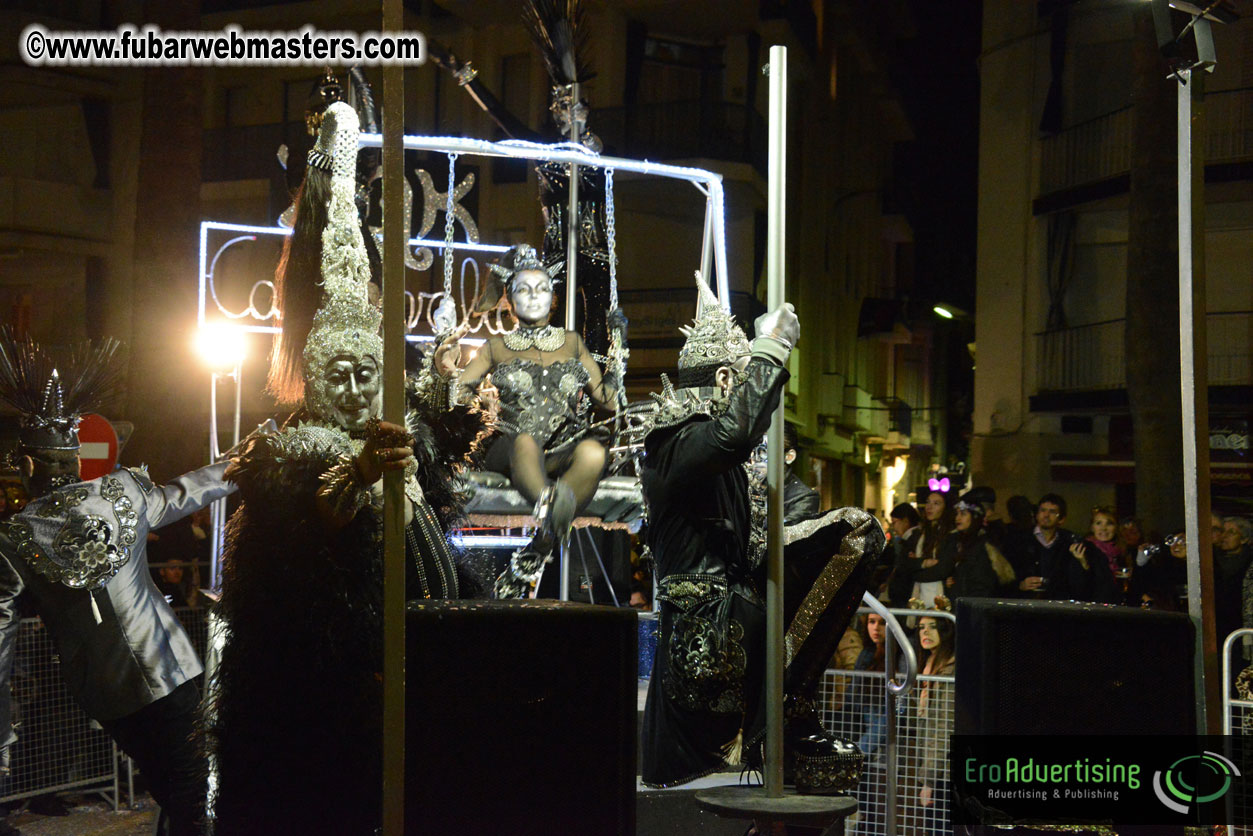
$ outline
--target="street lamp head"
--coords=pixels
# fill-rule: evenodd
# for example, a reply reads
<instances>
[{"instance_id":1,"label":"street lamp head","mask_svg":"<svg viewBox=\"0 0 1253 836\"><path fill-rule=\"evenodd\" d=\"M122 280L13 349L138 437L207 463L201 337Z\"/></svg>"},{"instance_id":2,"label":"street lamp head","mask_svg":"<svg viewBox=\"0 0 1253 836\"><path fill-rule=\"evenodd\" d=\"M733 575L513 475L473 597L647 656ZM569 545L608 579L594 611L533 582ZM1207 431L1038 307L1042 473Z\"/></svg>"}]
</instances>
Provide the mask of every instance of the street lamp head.
<instances>
[{"instance_id":1,"label":"street lamp head","mask_svg":"<svg viewBox=\"0 0 1253 836\"><path fill-rule=\"evenodd\" d=\"M1170 7L1194 16L1201 16L1213 22L1222 23L1232 23L1239 19L1238 12L1229 0L1204 0L1199 3L1188 2L1188 0L1167 0Z\"/></svg>"},{"instance_id":2,"label":"street lamp head","mask_svg":"<svg viewBox=\"0 0 1253 836\"><path fill-rule=\"evenodd\" d=\"M1228 0L1202 0L1196 3L1185 0L1151 0L1154 23L1159 49L1175 73L1199 69L1211 72L1216 64L1216 58L1211 23L1231 23L1238 19L1238 13ZM1170 13L1173 9L1188 15L1186 19L1180 17L1181 25L1176 26L1176 17ZM1194 50L1186 44L1190 33Z\"/></svg>"},{"instance_id":3,"label":"street lamp head","mask_svg":"<svg viewBox=\"0 0 1253 836\"><path fill-rule=\"evenodd\" d=\"M938 305L933 306L933 312L942 318L947 319L954 319L954 313L945 306L936 304Z\"/></svg>"}]
</instances>

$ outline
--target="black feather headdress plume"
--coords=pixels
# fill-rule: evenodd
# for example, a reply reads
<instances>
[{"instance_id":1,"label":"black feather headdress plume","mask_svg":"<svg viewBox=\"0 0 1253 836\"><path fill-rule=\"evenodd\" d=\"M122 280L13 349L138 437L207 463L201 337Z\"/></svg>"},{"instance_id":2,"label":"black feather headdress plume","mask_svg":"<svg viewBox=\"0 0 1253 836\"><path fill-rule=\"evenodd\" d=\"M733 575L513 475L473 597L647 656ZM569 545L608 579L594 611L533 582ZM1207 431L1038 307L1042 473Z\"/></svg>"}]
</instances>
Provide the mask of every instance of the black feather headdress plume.
<instances>
[{"instance_id":1,"label":"black feather headdress plume","mask_svg":"<svg viewBox=\"0 0 1253 836\"><path fill-rule=\"evenodd\" d=\"M116 392L122 376L116 357L121 344L111 339L75 345L56 357L28 337L17 337L10 327L0 328L0 398L21 413L20 444L27 449L78 449L77 427L82 413L98 407Z\"/></svg>"},{"instance_id":2,"label":"black feather headdress plume","mask_svg":"<svg viewBox=\"0 0 1253 836\"><path fill-rule=\"evenodd\" d=\"M584 21L586 6L584 0L527 0L522 11L523 21L546 63L549 74L554 84L565 86L576 82L583 83L594 76L585 62L588 36Z\"/></svg>"}]
</instances>

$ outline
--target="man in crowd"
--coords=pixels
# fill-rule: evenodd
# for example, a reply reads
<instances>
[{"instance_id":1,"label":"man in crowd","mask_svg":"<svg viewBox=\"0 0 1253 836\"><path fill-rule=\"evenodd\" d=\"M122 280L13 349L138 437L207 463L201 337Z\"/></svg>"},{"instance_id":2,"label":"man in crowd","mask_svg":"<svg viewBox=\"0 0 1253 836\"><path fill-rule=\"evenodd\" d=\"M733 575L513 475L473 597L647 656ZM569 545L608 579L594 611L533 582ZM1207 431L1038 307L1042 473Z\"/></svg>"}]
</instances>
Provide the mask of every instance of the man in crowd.
<instances>
[{"instance_id":1,"label":"man in crowd","mask_svg":"<svg viewBox=\"0 0 1253 836\"><path fill-rule=\"evenodd\" d=\"M199 714L201 664L185 631L151 578L146 552L147 533L181 518L234 491L222 478L226 462L201 468L162 486L154 485L143 469L123 469L87 482L81 482L77 427L81 413L103 394L116 342L77 352L63 383L40 347L6 332L0 336L0 397L22 413L16 462L31 502L0 526L0 733L6 746L17 738L11 729L8 696L20 620L16 608L17 595L26 592L53 639L66 685L86 713L100 724L139 767L162 810L162 832L177 836L202 833L206 784L205 766L193 734Z\"/></svg>"},{"instance_id":2,"label":"man in crowd","mask_svg":"<svg viewBox=\"0 0 1253 836\"><path fill-rule=\"evenodd\" d=\"M888 597L892 607L904 607L908 605L914 583L913 572L910 563L910 555L915 552L921 533L921 518L917 510L909 503L901 503L891 510L890 517L893 536L891 542L893 562L893 569L888 584Z\"/></svg>"},{"instance_id":3,"label":"man in crowd","mask_svg":"<svg viewBox=\"0 0 1253 836\"><path fill-rule=\"evenodd\" d=\"M1015 568L1020 579L1019 590L1041 597L1065 599L1071 597L1063 587L1067 577L1064 571L1066 561L1071 559L1068 547L1077 540L1072 533L1060 526L1066 517L1066 503L1064 498L1054 493L1044 494L1035 507L1036 526L1033 531L1034 538L1021 564Z\"/></svg>"}]
</instances>

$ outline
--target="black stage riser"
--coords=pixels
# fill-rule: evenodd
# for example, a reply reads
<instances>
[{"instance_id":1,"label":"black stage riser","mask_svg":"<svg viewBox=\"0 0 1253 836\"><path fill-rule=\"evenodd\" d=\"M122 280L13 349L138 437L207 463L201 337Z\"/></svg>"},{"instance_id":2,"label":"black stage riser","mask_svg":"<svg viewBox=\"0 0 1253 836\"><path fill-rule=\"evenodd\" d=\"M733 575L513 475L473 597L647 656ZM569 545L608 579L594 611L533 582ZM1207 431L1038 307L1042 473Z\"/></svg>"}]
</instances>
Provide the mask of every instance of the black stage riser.
<instances>
[{"instance_id":1,"label":"black stage riser","mask_svg":"<svg viewBox=\"0 0 1253 836\"><path fill-rule=\"evenodd\" d=\"M1001 602L988 599L961 599L957 607L956 734L1025 735L1195 734L1196 705L1193 687L1194 629L1188 615L1115 606L1041 601Z\"/></svg>"},{"instance_id":2,"label":"black stage riser","mask_svg":"<svg viewBox=\"0 0 1253 836\"><path fill-rule=\"evenodd\" d=\"M635 832L637 625L634 610L534 601L530 602L430 602L412 607L407 620L406 831L410 834L471 834L629 836Z\"/></svg>"}]
</instances>

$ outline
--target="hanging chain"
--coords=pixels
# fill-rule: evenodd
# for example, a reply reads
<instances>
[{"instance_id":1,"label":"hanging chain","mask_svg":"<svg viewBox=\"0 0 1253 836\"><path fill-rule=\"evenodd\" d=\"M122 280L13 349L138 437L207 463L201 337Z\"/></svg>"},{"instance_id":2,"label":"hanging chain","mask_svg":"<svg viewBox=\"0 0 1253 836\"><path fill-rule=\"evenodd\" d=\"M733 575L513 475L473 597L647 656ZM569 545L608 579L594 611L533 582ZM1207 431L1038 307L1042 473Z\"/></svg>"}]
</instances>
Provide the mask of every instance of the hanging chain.
<instances>
[{"instance_id":1,"label":"hanging chain","mask_svg":"<svg viewBox=\"0 0 1253 836\"><path fill-rule=\"evenodd\" d=\"M608 167L605 171L605 201L610 291L610 300L609 304L611 310L618 308L618 290L616 270L617 265L616 246L616 225L614 195L614 170Z\"/></svg>"},{"instance_id":2,"label":"hanging chain","mask_svg":"<svg viewBox=\"0 0 1253 836\"><path fill-rule=\"evenodd\" d=\"M446 299L452 300L453 272L453 251L454 221L455 163L458 153L448 153L448 182L446 198L443 264L443 289Z\"/></svg>"},{"instance_id":3,"label":"hanging chain","mask_svg":"<svg viewBox=\"0 0 1253 836\"><path fill-rule=\"evenodd\" d=\"M617 310L619 305L617 275L616 234L616 221L614 197L614 169L605 168L605 201L610 297L609 305L611 311ZM619 332L615 329L611 337L610 354L617 380L617 391L615 401L615 424L619 420L627 403L625 389L626 359L629 353L626 345L621 343Z\"/></svg>"}]
</instances>

